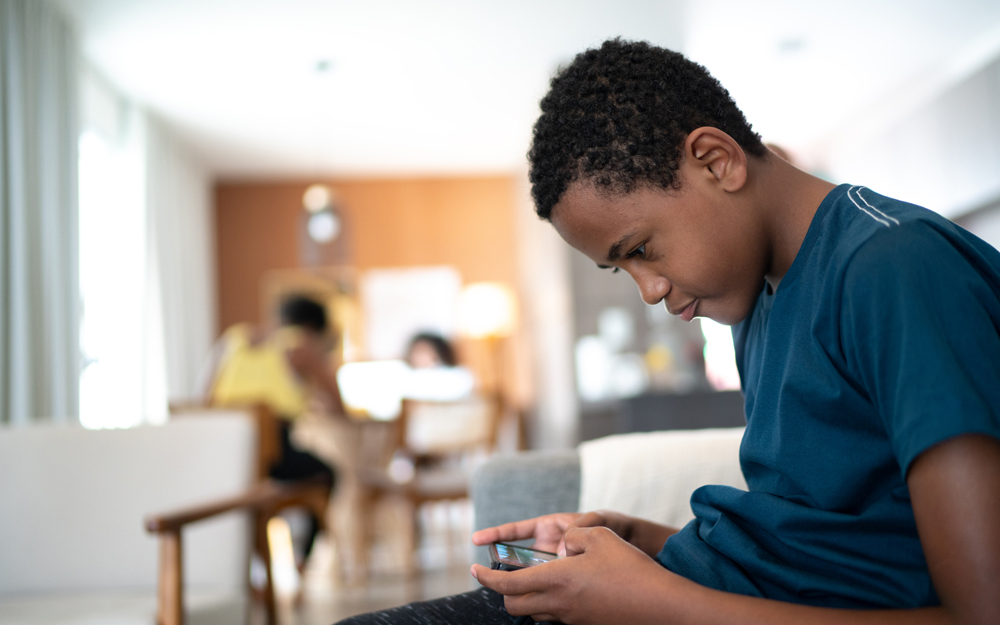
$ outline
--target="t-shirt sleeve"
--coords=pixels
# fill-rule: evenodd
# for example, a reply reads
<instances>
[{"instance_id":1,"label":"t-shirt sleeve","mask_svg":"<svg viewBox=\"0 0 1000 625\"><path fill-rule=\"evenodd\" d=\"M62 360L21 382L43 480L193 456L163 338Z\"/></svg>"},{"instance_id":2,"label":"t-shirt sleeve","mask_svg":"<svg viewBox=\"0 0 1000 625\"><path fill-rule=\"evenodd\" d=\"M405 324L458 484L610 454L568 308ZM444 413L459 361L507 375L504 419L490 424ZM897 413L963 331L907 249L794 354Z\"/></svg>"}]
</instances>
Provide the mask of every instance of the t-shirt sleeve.
<instances>
[{"instance_id":1,"label":"t-shirt sleeve","mask_svg":"<svg viewBox=\"0 0 1000 625\"><path fill-rule=\"evenodd\" d=\"M845 355L883 420L904 476L916 456L935 444L960 434L979 433L1000 438L1000 302L990 279L983 275L962 248L929 224L917 222L885 229L871 238L853 257L844 275L842 333Z\"/></svg>"}]
</instances>

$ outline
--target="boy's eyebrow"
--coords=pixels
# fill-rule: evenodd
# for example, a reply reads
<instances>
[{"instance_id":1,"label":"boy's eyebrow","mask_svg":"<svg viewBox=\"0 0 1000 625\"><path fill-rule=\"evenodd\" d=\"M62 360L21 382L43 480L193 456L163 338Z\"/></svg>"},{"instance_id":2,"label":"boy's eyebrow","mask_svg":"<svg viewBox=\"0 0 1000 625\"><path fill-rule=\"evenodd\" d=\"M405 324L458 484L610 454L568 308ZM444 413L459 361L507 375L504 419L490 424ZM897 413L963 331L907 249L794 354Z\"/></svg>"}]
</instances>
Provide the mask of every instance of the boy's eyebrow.
<instances>
[{"instance_id":1,"label":"boy's eyebrow","mask_svg":"<svg viewBox=\"0 0 1000 625\"><path fill-rule=\"evenodd\" d=\"M622 250L631 238L635 236L636 232L632 232L625 235L610 247L607 257L608 262L614 262L620 259L621 253Z\"/></svg>"}]
</instances>

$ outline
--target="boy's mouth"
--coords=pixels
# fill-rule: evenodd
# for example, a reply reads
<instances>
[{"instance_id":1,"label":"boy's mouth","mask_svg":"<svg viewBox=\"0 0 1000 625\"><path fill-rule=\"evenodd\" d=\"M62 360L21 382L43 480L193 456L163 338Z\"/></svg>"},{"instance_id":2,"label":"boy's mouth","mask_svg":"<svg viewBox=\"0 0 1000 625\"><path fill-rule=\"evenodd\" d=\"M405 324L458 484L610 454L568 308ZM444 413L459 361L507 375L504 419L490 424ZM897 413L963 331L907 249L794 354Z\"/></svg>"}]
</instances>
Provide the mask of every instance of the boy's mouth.
<instances>
[{"instance_id":1,"label":"boy's mouth","mask_svg":"<svg viewBox=\"0 0 1000 625\"><path fill-rule=\"evenodd\" d=\"M678 312L682 320L689 322L694 318L697 309L698 299L694 299L690 303Z\"/></svg>"}]
</instances>

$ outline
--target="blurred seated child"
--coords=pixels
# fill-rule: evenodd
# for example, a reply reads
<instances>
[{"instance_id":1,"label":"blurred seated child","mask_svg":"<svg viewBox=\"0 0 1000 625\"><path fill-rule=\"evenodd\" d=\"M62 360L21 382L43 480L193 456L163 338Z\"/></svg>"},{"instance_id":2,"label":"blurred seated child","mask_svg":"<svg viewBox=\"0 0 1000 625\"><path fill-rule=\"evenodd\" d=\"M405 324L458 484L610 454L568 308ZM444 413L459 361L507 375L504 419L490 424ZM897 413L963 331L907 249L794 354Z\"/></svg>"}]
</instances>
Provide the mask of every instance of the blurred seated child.
<instances>
[{"instance_id":1,"label":"blurred seated child","mask_svg":"<svg viewBox=\"0 0 1000 625\"><path fill-rule=\"evenodd\" d=\"M432 464L431 459L440 460L448 454L437 455L442 451L460 449L469 442L487 438L483 431L491 428L490 403L476 393L476 379L469 369L459 365L454 348L446 338L433 332L422 332L411 338L405 358L410 370L403 392L403 397L413 402L408 413L407 444L410 450L422 456L421 464Z\"/></svg>"},{"instance_id":2,"label":"blurred seated child","mask_svg":"<svg viewBox=\"0 0 1000 625\"><path fill-rule=\"evenodd\" d=\"M444 337L434 333L424 332L416 335L412 338L407 349L406 362L412 369L419 369L439 367L453 367L457 365L457 361L453 347Z\"/></svg>"},{"instance_id":3,"label":"blurred seated child","mask_svg":"<svg viewBox=\"0 0 1000 625\"><path fill-rule=\"evenodd\" d=\"M301 296L292 296L283 302L280 309L280 327L276 329L256 328L248 324L237 324L226 330L214 350L214 366L208 402L220 406L244 406L262 403L270 407L279 418L280 430L280 457L268 468L270 478L288 481L311 480L327 484L332 490L335 473L326 463L307 451L297 448L290 438L292 423L306 412L308 401L313 398L323 403L329 414L344 414L335 377L336 368L329 365L328 353L330 345L326 333L328 322L324 307L311 299ZM303 559L310 553L318 527L317 520L310 516L303 552Z\"/></svg>"},{"instance_id":4,"label":"blurred seated child","mask_svg":"<svg viewBox=\"0 0 1000 625\"><path fill-rule=\"evenodd\" d=\"M459 366L454 348L448 340L439 334L428 332L423 332L416 335L411 339L404 358L410 370L403 392L405 399L428 401L456 401L471 397L475 387L475 380L470 369Z\"/></svg>"}]
</instances>

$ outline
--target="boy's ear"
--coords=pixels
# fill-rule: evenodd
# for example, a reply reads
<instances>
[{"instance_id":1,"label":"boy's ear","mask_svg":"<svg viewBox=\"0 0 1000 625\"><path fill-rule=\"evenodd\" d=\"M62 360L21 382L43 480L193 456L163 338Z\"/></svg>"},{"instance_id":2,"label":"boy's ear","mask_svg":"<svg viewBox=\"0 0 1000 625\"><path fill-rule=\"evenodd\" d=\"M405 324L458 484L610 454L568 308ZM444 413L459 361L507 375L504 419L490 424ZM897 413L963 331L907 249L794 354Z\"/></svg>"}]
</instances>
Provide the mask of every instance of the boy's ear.
<instances>
[{"instance_id":1,"label":"boy's ear","mask_svg":"<svg viewBox=\"0 0 1000 625\"><path fill-rule=\"evenodd\" d=\"M747 178L747 158L743 150L731 136L719 129L705 126L695 129L685 139L685 155L689 163L716 181L722 189L728 192L738 191L745 185Z\"/></svg>"}]
</instances>

